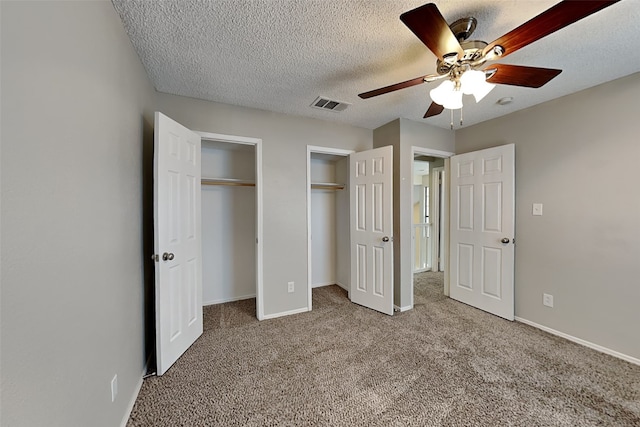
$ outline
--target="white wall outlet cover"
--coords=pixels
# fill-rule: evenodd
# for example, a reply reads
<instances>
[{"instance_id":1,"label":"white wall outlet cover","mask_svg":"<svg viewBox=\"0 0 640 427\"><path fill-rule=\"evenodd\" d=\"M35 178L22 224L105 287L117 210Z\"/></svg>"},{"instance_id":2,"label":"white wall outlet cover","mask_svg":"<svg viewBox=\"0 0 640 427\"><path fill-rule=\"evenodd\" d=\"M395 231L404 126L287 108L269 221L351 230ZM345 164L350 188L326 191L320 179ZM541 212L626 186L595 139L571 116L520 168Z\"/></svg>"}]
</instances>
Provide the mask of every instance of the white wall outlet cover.
<instances>
[{"instance_id":1,"label":"white wall outlet cover","mask_svg":"<svg viewBox=\"0 0 640 427\"><path fill-rule=\"evenodd\" d=\"M290 293L294 292L294 282L288 282L288 292Z\"/></svg>"},{"instance_id":2,"label":"white wall outlet cover","mask_svg":"<svg viewBox=\"0 0 640 427\"><path fill-rule=\"evenodd\" d=\"M553 307L553 295L548 294L544 293L546 294L543 294L543 305L550 307Z\"/></svg>"},{"instance_id":3,"label":"white wall outlet cover","mask_svg":"<svg viewBox=\"0 0 640 427\"><path fill-rule=\"evenodd\" d=\"M537 216L542 216L543 214L543 204L541 203L534 203L532 207L532 215Z\"/></svg>"}]
</instances>

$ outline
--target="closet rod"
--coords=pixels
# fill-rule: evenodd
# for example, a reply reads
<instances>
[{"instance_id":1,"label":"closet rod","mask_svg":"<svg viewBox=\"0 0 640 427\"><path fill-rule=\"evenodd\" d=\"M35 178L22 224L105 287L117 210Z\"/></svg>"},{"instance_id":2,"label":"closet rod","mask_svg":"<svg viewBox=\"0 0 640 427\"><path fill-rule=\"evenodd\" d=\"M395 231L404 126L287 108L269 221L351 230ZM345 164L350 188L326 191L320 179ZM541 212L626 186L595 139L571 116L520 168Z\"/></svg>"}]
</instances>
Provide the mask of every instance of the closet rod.
<instances>
[{"instance_id":1,"label":"closet rod","mask_svg":"<svg viewBox=\"0 0 640 427\"><path fill-rule=\"evenodd\" d=\"M335 190L341 190L345 188L345 184L331 183L312 183L311 186L312 189L316 189Z\"/></svg>"},{"instance_id":2,"label":"closet rod","mask_svg":"<svg viewBox=\"0 0 640 427\"><path fill-rule=\"evenodd\" d=\"M200 180L202 185L215 185L238 186L255 186L255 182L251 181L235 179L214 179L204 178Z\"/></svg>"}]
</instances>

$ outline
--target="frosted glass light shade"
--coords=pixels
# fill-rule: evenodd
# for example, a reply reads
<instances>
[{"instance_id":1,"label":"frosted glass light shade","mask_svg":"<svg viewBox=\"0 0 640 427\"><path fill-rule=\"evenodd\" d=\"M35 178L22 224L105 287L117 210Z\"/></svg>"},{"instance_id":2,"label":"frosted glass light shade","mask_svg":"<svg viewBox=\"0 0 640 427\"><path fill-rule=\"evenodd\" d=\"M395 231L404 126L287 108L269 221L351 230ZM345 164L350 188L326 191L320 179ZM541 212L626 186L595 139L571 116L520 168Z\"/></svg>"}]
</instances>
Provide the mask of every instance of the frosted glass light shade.
<instances>
[{"instance_id":1,"label":"frosted glass light shade","mask_svg":"<svg viewBox=\"0 0 640 427\"><path fill-rule=\"evenodd\" d=\"M436 103L448 109L457 109L462 108L462 92L458 90L455 90L455 83L450 80L446 80L437 87L430 91L430 98Z\"/></svg>"},{"instance_id":2,"label":"frosted glass light shade","mask_svg":"<svg viewBox=\"0 0 640 427\"><path fill-rule=\"evenodd\" d=\"M463 93L459 90L454 90L449 92L446 100L444 104L442 104L445 108L454 110L455 109L460 109L463 107L462 98Z\"/></svg>"},{"instance_id":3,"label":"frosted glass light shade","mask_svg":"<svg viewBox=\"0 0 640 427\"><path fill-rule=\"evenodd\" d=\"M462 92L467 95L471 95L484 83L486 78L484 72L476 70L470 70L465 72L464 72L460 78L461 88Z\"/></svg>"},{"instance_id":4,"label":"frosted glass light shade","mask_svg":"<svg viewBox=\"0 0 640 427\"><path fill-rule=\"evenodd\" d=\"M476 102L480 102L487 94L491 92L496 85L494 84L488 83L485 81L474 91L473 95L475 98Z\"/></svg>"},{"instance_id":5,"label":"frosted glass light shade","mask_svg":"<svg viewBox=\"0 0 640 427\"><path fill-rule=\"evenodd\" d=\"M447 99L448 93L453 91L455 87L454 81L449 80L445 80L439 85L435 88L430 91L430 96L433 101L434 102L440 105L444 105Z\"/></svg>"},{"instance_id":6,"label":"frosted glass light shade","mask_svg":"<svg viewBox=\"0 0 640 427\"><path fill-rule=\"evenodd\" d=\"M495 86L495 85L486 82L486 76L484 72L476 70L470 70L463 73L464 74L460 77L461 89L464 94L473 95L477 103L484 98Z\"/></svg>"}]
</instances>

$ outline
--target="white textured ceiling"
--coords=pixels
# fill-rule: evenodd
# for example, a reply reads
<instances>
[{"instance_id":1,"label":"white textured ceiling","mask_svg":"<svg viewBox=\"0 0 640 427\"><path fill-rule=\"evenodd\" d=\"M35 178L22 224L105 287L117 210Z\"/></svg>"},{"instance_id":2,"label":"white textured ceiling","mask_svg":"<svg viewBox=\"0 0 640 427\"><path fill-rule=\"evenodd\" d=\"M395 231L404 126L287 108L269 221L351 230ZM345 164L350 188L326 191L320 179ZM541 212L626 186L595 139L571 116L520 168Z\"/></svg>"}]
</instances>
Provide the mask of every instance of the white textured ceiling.
<instances>
[{"instance_id":1,"label":"white textured ceiling","mask_svg":"<svg viewBox=\"0 0 640 427\"><path fill-rule=\"evenodd\" d=\"M400 14L427 2L416 0L112 0L157 91L224 103L340 122L373 129L400 117L449 128L449 110L429 119L422 118L430 102L428 91L438 83L425 84L364 100L356 94L435 72L435 57L399 19ZM563 69L562 73L541 89L536 89L499 85L479 104L465 96L464 125L471 125L640 71L640 0L624 0L523 48L499 62L511 64ZM441 0L435 2L448 23L467 15L476 17L479 25L471 38L491 42L555 4L556 0ZM309 106L318 95L353 104L340 113L315 109ZM506 106L497 105L496 100L507 96L514 97L514 102Z\"/></svg>"}]
</instances>

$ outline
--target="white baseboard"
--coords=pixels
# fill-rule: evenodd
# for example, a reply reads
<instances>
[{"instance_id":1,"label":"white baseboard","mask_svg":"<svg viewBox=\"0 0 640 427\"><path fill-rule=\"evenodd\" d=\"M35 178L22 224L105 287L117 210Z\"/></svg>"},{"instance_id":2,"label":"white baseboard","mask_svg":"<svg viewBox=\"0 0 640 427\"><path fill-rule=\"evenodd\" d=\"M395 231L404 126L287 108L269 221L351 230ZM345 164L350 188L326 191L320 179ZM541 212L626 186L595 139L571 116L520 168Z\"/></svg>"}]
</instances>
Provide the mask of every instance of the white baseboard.
<instances>
[{"instance_id":1,"label":"white baseboard","mask_svg":"<svg viewBox=\"0 0 640 427\"><path fill-rule=\"evenodd\" d=\"M134 406L142 386L143 382L144 375L146 375L147 367L145 366L141 374L137 385L131 399L126 409L124 416L120 425L122 427L126 427L127 424Z\"/></svg>"},{"instance_id":2,"label":"white baseboard","mask_svg":"<svg viewBox=\"0 0 640 427\"><path fill-rule=\"evenodd\" d=\"M413 308L412 306L408 306L400 307L394 304L394 311L401 312L407 311L412 309Z\"/></svg>"},{"instance_id":3,"label":"white baseboard","mask_svg":"<svg viewBox=\"0 0 640 427\"><path fill-rule=\"evenodd\" d=\"M255 298L256 298L256 294L251 294L249 295L239 296L227 298L218 299L210 301L203 301L203 306L213 305L218 304L237 301L246 299Z\"/></svg>"},{"instance_id":4,"label":"white baseboard","mask_svg":"<svg viewBox=\"0 0 640 427\"><path fill-rule=\"evenodd\" d=\"M332 281L334 282L320 283L316 284L312 284L312 288L317 288L327 286L336 285L340 287L345 290L349 291L349 290L348 286L336 281Z\"/></svg>"},{"instance_id":5,"label":"white baseboard","mask_svg":"<svg viewBox=\"0 0 640 427\"><path fill-rule=\"evenodd\" d=\"M288 311L284 312L277 313L265 315L263 316L263 320L272 319L285 316L302 313L307 312L309 311L308 307L304 307L302 308Z\"/></svg>"},{"instance_id":6,"label":"white baseboard","mask_svg":"<svg viewBox=\"0 0 640 427\"><path fill-rule=\"evenodd\" d=\"M584 346L592 349L612 356L636 365L640 365L640 359L621 353L616 351L567 334L522 318L516 316L514 320L528 325L560 337Z\"/></svg>"},{"instance_id":7,"label":"white baseboard","mask_svg":"<svg viewBox=\"0 0 640 427\"><path fill-rule=\"evenodd\" d=\"M349 286L346 285L339 282L336 282L336 286L337 285L348 292L350 291Z\"/></svg>"},{"instance_id":8,"label":"white baseboard","mask_svg":"<svg viewBox=\"0 0 640 427\"><path fill-rule=\"evenodd\" d=\"M316 288L333 285L337 283L334 281L330 281L332 282L318 283L312 284L312 288Z\"/></svg>"}]
</instances>

